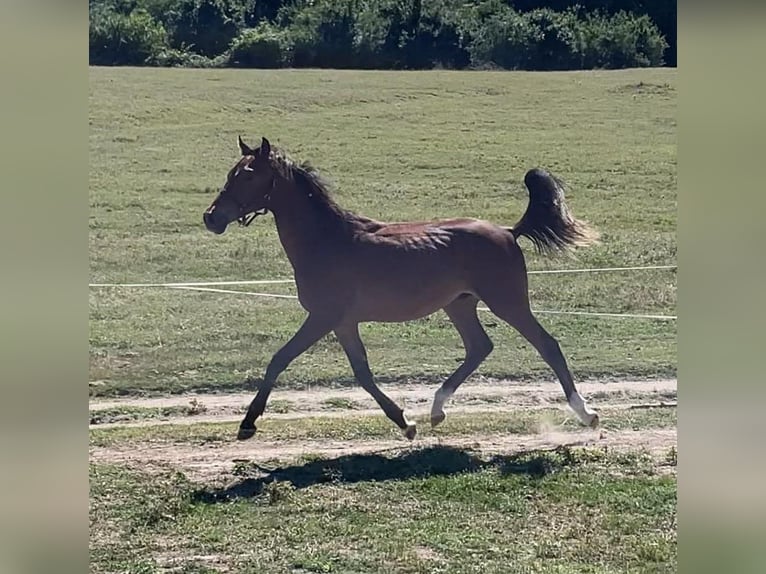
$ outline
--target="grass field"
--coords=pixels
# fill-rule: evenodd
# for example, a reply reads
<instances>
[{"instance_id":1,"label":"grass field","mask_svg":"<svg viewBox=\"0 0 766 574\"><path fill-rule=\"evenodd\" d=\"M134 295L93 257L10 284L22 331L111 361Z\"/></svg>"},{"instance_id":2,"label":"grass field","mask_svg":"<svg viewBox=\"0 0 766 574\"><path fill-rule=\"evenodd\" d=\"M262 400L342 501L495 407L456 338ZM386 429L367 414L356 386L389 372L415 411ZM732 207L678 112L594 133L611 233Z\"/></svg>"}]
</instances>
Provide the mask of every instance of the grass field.
<instances>
[{"instance_id":1,"label":"grass field","mask_svg":"<svg viewBox=\"0 0 766 574\"><path fill-rule=\"evenodd\" d=\"M525 170L538 164L552 170L568 182L570 208L603 232L603 243L568 260L543 260L527 249L529 268L602 267L675 263L676 210L675 72L671 70L557 74L289 72L91 69L91 126L90 249L92 282L186 281L290 278L291 271L269 219L215 238L202 227L201 216L237 155L236 134L255 140L262 134L323 169L337 184L336 198L342 205L386 221L471 215L513 225L526 207ZM259 377L272 353L294 332L305 314L294 301L158 290L90 290L92 395L238 388L247 376ZM544 321L561 342L576 374L582 377L669 376L675 373L675 323L546 316ZM675 272L645 271L591 275L544 275L531 277L532 303L538 309L675 314ZM458 336L443 314L405 325L370 325L363 328L373 370L385 380L442 379L462 352ZM490 377L549 378L548 369L515 333L492 318L486 323L497 348L481 371ZM282 380L285 385L349 380L350 373L339 347L329 338L298 360ZM272 292L291 292L291 287L271 286Z\"/></svg>"},{"instance_id":2,"label":"grass field","mask_svg":"<svg viewBox=\"0 0 766 574\"><path fill-rule=\"evenodd\" d=\"M247 443L232 442L233 431L253 385L273 353L291 336L305 315L295 300L150 288L90 288L91 572L675 572L676 322L541 314L541 321L558 338L575 376L602 415L604 431L582 430L564 409L560 389L542 360L516 333L489 314L483 318L496 349L477 374L457 394L442 428L421 430L416 443L408 444L353 383L345 357L331 336L320 342L284 372L256 438ZM90 69L90 257L92 282L159 282L291 278L290 270L269 217L217 237L205 230L200 218L237 156L236 135L257 144L261 135L317 166L334 181L340 205L385 221L470 215L512 225L527 206L523 174L534 165L548 168L566 181L570 209L602 231L602 243L568 258L542 259L523 243L530 270L675 264L676 252L676 70L560 73L275 71ZM362 330L373 373L421 422L433 391L464 355L458 335L442 313L408 324L366 324ZM655 271L530 276L532 307L541 310L676 314L675 271ZM251 287L258 292L294 294L292 284Z\"/></svg>"}]
</instances>

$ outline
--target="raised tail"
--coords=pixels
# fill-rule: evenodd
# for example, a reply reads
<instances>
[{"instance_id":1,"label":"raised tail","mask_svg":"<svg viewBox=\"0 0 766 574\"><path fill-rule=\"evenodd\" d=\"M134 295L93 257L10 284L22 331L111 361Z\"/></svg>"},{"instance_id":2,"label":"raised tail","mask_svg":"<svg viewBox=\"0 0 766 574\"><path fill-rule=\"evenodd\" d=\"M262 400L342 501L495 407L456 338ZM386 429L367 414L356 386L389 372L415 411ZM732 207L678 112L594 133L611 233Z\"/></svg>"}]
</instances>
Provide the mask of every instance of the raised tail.
<instances>
[{"instance_id":1,"label":"raised tail","mask_svg":"<svg viewBox=\"0 0 766 574\"><path fill-rule=\"evenodd\" d=\"M524 180L529 192L530 198L527 210L519 221L511 230L515 237L524 236L531 240L540 253L548 254L556 252L566 251L576 246L587 246L598 242L599 233L584 222L572 217L565 203L564 184L546 170L536 168L527 172Z\"/></svg>"}]
</instances>

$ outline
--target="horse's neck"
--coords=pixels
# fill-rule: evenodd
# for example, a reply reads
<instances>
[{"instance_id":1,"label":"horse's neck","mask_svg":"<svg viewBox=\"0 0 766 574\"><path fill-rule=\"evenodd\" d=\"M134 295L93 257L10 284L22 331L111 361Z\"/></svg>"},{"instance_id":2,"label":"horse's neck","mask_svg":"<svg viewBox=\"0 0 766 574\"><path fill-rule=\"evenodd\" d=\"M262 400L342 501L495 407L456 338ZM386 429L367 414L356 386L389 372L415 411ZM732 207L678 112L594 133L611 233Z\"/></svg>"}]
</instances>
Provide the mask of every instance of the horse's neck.
<instances>
[{"instance_id":1,"label":"horse's neck","mask_svg":"<svg viewBox=\"0 0 766 574\"><path fill-rule=\"evenodd\" d=\"M341 217L335 214L328 208L326 214L323 209L311 205L310 200L300 190L290 192L293 196L278 208L273 211L279 236L284 250L295 271L308 264L317 264L323 253L323 248L327 243L338 239L337 232L343 224Z\"/></svg>"}]
</instances>

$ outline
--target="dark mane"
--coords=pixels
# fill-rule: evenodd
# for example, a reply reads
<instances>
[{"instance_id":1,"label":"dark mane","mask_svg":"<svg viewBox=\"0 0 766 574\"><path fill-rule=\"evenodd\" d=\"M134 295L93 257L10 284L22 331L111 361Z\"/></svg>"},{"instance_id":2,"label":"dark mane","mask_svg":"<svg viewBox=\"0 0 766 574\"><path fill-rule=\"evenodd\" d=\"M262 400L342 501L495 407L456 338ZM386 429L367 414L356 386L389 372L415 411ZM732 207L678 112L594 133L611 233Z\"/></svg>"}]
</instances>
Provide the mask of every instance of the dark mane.
<instances>
[{"instance_id":1,"label":"dark mane","mask_svg":"<svg viewBox=\"0 0 766 574\"><path fill-rule=\"evenodd\" d=\"M330 193L331 186L328 180L309 162L295 163L280 149L272 158L276 168L289 180L293 181L297 186L305 192L316 212L319 217L327 221L327 231L335 230L352 233L360 231L370 231L377 228L381 225L374 220L354 213L343 208L335 202Z\"/></svg>"},{"instance_id":2,"label":"dark mane","mask_svg":"<svg viewBox=\"0 0 766 574\"><path fill-rule=\"evenodd\" d=\"M313 203L320 204L341 217L346 217L351 213L338 205L330 195L330 183L325 177L321 175L317 169L308 162L304 162L300 164L294 164L290 166L290 173L294 182L305 191L308 196L315 201Z\"/></svg>"}]
</instances>

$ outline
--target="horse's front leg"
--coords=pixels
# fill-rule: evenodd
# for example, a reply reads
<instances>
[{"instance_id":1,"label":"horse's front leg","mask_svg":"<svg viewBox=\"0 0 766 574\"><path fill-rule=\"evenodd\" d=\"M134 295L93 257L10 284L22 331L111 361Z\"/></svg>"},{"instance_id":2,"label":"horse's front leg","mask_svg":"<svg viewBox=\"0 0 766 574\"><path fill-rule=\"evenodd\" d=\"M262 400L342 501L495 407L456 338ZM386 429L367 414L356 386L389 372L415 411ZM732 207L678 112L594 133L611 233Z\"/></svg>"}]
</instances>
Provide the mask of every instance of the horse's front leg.
<instances>
[{"instance_id":1,"label":"horse's front leg","mask_svg":"<svg viewBox=\"0 0 766 574\"><path fill-rule=\"evenodd\" d=\"M243 420L240 425L237 437L240 441L251 438L256 433L255 420L263 414L271 391L278 377L289 365L296 358L334 328L335 324L334 319L328 316L311 313L293 337L280 349L273 356L266 370L263 382L251 403Z\"/></svg>"},{"instance_id":2,"label":"horse's front leg","mask_svg":"<svg viewBox=\"0 0 766 574\"><path fill-rule=\"evenodd\" d=\"M402 409L376 385L369 367L365 348L358 331L358 323L346 323L336 328L335 333L348 358L356 378L359 383L374 399L382 409L388 418L394 422L403 432L406 438L413 440L416 434L416 424L407 420Z\"/></svg>"}]
</instances>

